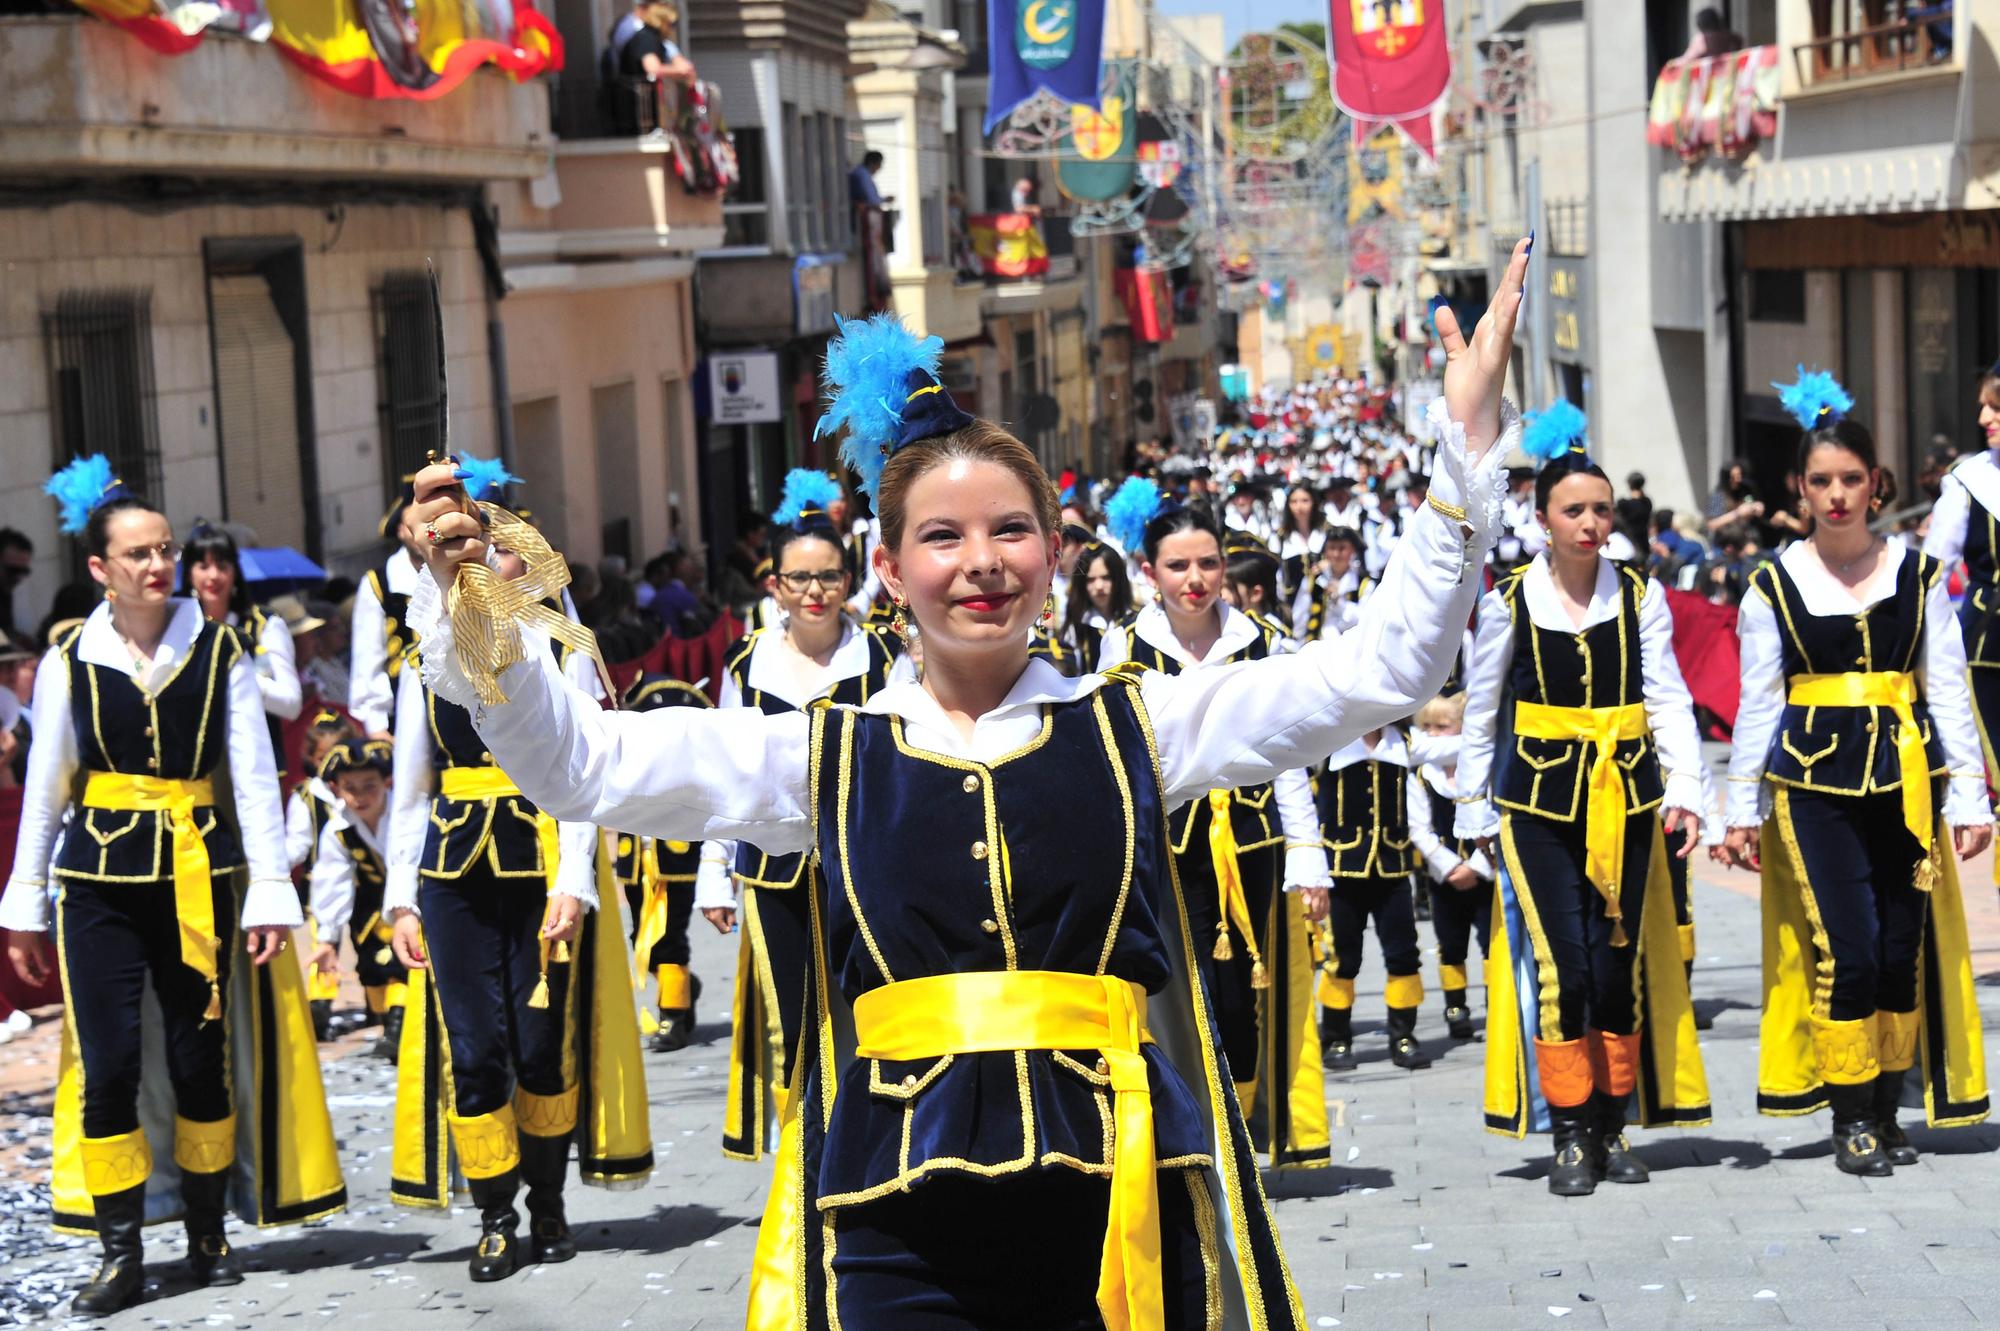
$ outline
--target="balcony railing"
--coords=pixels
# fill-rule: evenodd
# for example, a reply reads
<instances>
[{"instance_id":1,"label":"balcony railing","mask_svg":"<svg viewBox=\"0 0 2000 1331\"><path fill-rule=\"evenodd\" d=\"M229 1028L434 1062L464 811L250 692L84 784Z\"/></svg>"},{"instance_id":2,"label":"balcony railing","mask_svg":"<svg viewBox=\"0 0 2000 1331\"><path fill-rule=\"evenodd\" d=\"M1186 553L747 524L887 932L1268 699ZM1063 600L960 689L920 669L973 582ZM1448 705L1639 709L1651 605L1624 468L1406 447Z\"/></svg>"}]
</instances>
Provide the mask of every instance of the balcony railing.
<instances>
[{"instance_id":1,"label":"balcony railing","mask_svg":"<svg viewBox=\"0 0 2000 1331\"><path fill-rule=\"evenodd\" d=\"M1806 87L1845 80L1927 68L1950 61L1953 54L1953 3L1949 0L1932 3L1913 3L1908 0L1859 0L1863 25L1794 45L1792 52L1800 84ZM1833 27L1833 5L1849 8L1844 0L1813 0L1814 31L1827 32Z\"/></svg>"},{"instance_id":2,"label":"balcony railing","mask_svg":"<svg viewBox=\"0 0 2000 1331\"><path fill-rule=\"evenodd\" d=\"M1544 205L1549 243L1549 253L1558 257L1583 257L1589 253L1590 200L1586 199L1549 200Z\"/></svg>"}]
</instances>

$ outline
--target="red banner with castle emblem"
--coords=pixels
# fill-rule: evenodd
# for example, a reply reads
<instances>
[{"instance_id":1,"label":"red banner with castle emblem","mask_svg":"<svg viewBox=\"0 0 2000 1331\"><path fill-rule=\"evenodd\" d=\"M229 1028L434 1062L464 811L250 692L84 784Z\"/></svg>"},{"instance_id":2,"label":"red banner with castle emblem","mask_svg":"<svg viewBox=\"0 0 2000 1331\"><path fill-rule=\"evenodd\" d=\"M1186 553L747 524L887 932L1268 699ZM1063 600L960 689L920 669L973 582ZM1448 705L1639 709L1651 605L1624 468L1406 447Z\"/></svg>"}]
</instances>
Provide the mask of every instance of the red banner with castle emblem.
<instances>
[{"instance_id":1,"label":"red banner with castle emblem","mask_svg":"<svg viewBox=\"0 0 2000 1331\"><path fill-rule=\"evenodd\" d=\"M1333 91L1336 104L1353 119L1357 140L1364 139L1377 124L1395 124L1428 156L1434 156L1430 111L1447 93L1450 74L1450 55L1443 0L1330 0L1329 55L1333 68Z\"/></svg>"}]
</instances>

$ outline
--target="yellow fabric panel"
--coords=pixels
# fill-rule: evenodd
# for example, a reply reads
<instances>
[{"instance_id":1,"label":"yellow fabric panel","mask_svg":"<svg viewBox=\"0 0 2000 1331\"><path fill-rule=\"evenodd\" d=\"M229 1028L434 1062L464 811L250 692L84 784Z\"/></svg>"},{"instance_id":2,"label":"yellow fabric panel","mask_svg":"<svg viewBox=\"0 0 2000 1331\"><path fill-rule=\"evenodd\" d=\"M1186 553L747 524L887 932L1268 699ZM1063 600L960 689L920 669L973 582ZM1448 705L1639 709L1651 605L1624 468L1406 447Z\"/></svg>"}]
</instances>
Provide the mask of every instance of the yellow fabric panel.
<instances>
[{"instance_id":1,"label":"yellow fabric panel","mask_svg":"<svg viewBox=\"0 0 2000 1331\"><path fill-rule=\"evenodd\" d=\"M266 6L272 25L270 39L325 63L336 65L375 58L373 47L365 30L354 18L355 8L342 0L267 0Z\"/></svg>"},{"instance_id":2,"label":"yellow fabric panel","mask_svg":"<svg viewBox=\"0 0 2000 1331\"><path fill-rule=\"evenodd\" d=\"M774 1155L774 1175L762 1216L752 1264L746 1331L793 1331L807 1323L800 1295L803 1291L805 1196L802 1153L803 1128L796 1096L782 1093L781 1120Z\"/></svg>"},{"instance_id":3,"label":"yellow fabric panel","mask_svg":"<svg viewBox=\"0 0 2000 1331\"><path fill-rule=\"evenodd\" d=\"M1485 962L1487 1021L1484 1064L1484 1108L1489 1131L1518 1138L1525 1134L1526 1118L1524 1101L1527 1084L1526 1053L1511 946L1500 886L1497 880L1493 891L1492 922Z\"/></svg>"},{"instance_id":4,"label":"yellow fabric panel","mask_svg":"<svg viewBox=\"0 0 2000 1331\"><path fill-rule=\"evenodd\" d=\"M391 1200L400 1205L441 1209L450 1205L450 1136L445 1127L451 1115L452 1085L448 1046L442 1035L430 970L411 970L404 1003L404 1024L398 1050L396 1103L393 1124L391 1170ZM433 1094L426 1095L426 1084L434 1086ZM437 1149L434 1157L429 1147L433 1142Z\"/></svg>"},{"instance_id":5,"label":"yellow fabric panel","mask_svg":"<svg viewBox=\"0 0 2000 1331\"><path fill-rule=\"evenodd\" d=\"M585 1035L593 1097L581 1111L586 1139L579 1145L585 1159L626 1161L650 1157L652 1149L647 1090L641 1054L632 970L623 918L623 897L613 878L610 849L600 843L596 871L600 907L585 918L584 927L592 930L590 975L572 975L572 983L592 984L591 1028ZM649 1168L635 1175L583 1174L586 1183L625 1186L651 1174Z\"/></svg>"},{"instance_id":6,"label":"yellow fabric panel","mask_svg":"<svg viewBox=\"0 0 2000 1331\"><path fill-rule=\"evenodd\" d=\"M236 1012L249 1011L258 1048L274 1045L278 1053L274 1061L259 1060L251 1070L258 1103L277 1105L280 1119L275 1137L281 1146L275 1168L275 1203L281 1213L301 1219L328 1212L346 1188L321 1076L319 1059L301 969L281 962L260 967L238 966L234 974L270 985L269 1008L277 1024L268 1041L262 1026L265 1004L252 998L241 983L234 986ZM259 1168L273 1170L271 1160L260 1160ZM276 1222L270 1218L260 1218L260 1225Z\"/></svg>"},{"instance_id":7,"label":"yellow fabric panel","mask_svg":"<svg viewBox=\"0 0 2000 1331\"><path fill-rule=\"evenodd\" d=\"M1273 958L1282 971L1277 981L1283 986L1291 1026L1272 1041L1275 987L1260 994L1260 1030L1264 1032L1263 1075L1269 1085L1285 1088L1291 1140L1269 1142L1273 1158L1311 1155L1307 1167L1321 1167L1324 1153L1330 1148L1330 1130L1324 1074L1314 1004L1315 977L1326 978L1313 965L1310 941L1312 933L1299 892L1275 892L1272 912L1283 911L1282 954Z\"/></svg>"}]
</instances>

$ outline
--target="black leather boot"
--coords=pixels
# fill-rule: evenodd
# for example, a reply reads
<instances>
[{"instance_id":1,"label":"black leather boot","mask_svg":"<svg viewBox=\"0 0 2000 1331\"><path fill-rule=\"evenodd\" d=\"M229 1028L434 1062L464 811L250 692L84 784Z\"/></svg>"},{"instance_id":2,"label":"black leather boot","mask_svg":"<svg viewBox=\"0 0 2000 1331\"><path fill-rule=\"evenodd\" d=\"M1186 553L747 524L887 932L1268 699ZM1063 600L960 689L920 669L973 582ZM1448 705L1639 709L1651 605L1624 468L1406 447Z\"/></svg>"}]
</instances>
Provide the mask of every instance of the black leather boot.
<instances>
[{"instance_id":1,"label":"black leather boot","mask_svg":"<svg viewBox=\"0 0 2000 1331\"><path fill-rule=\"evenodd\" d=\"M1834 1120L1832 1134L1836 1165L1843 1173L1865 1177L1886 1177L1893 1174L1893 1164L1885 1153L1875 1115L1875 1082L1868 1082L1855 1085L1827 1085Z\"/></svg>"},{"instance_id":2,"label":"black leather boot","mask_svg":"<svg viewBox=\"0 0 2000 1331\"><path fill-rule=\"evenodd\" d=\"M1328 1070L1353 1070L1358 1066L1352 1054L1352 1015L1350 1009L1321 1006L1319 1016L1323 1067Z\"/></svg>"},{"instance_id":3,"label":"black leather boot","mask_svg":"<svg viewBox=\"0 0 2000 1331\"><path fill-rule=\"evenodd\" d=\"M1417 1008L1392 1008L1387 1009L1387 1028L1390 1041L1392 1061L1395 1066L1408 1070L1416 1070L1430 1067L1432 1061L1424 1052L1414 1033L1417 1019Z\"/></svg>"},{"instance_id":4,"label":"black leather boot","mask_svg":"<svg viewBox=\"0 0 2000 1331\"><path fill-rule=\"evenodd\" d=\"M564 1263L577 1255L577 1250L566 1221L563 1198L570 1144L569 1137L542 1137L523 1132L520 1137L520 1176L527 1186L526 1204L529 1220L530 1260L540 1263Z\"/></svg>"},{"instance_id":5,"label":"black leather boot","mask_svg":"<svg viewBox=\"0 0 2000 1331\"><path fill-rule=\"evenodd\" d=\"M685 1048L690 1041L693 1028L693 1015L691 1009L669 1009L663 1008L658 1011L658 1027L650 1042L650 1049L654 1052L674 1052Z\"/></svg>"},{"instance_id":6,"label":"black leather boot","mask_svg":"<svg viewBox=\"0 0 2000 1331\"><path fill-rule=\"evenodd\" d=\"M197 1285L216 1287L243 1284L243 1272L224 1234L224 1227L230 1171L226 1169L210 1173L183 1172L182 1183L189 1266Z\"/></svg>"},{"instance_id":7,"label":"black leather boot","mask_svg":"<svg viewBox=\"0 0 2000 1331\"><path fill-rule=\"evenodd\" d=\"M1550 1106L1554 1150L1548 1180L1549 1191L1556 1196L1586 1196L1593 1193L1599 1178L1591 1142L1588 1105L1564 1107Z\"/></svg>"},{"instance_id":8,"label":"black leather boot","mask_svg":"<svg viewBox=\"0 0 2000 1331\"><path fill-rule=\"evenodd\" d=\"M1873 1107L1883 1153L1893 1166L1911 1166L1918 1162L1919 1152L1897 1120L1905 1072L1884 1070L1879 1074L1873 1086Z\"/></svg>"},{"instance_id":9,"label":"black leather boot","mask_svg":"<svg viewBox=\"0 0 2000 1331\"><path fill-rule=\"evenodd\" d=\"M103 1255L99 1271L73 1298L70 1311L78 1315L101 1316L115 1313L138 1303L143 1295L144 1277L141 1233L144 1219L145 1187L143 1183L119 1193L96 1196L92 1199Z\"/></svg>"},{"instance_id":10,"label":"black leather boot","mask_svg":"<svg viewBox=\"0 0 2000 1331\"><path fill-rule=\"evenodd\" d=\"M470 1278L478 1284L503 1280L515 1272L521 1263L520 1245L516 1234L519 1218L513 1204L520 1182L520 1170L511 1169L493 1178L468 1180L471 1195L480 1212L482 1233L469 1264ZM525 1133L521 1135L524 1145L529 1139Z\"/></svg>"},{"instance_id":11,"label":"black leather boot","mask_svg":"<svg viewBox=\"0 0 2000 1331\"><path fill-rule=\"evenodd\" d=\"M404 1009L400 1007L391 1007L382 1014L382 1033L371 1051L372 1056L394 1063L398 1060L404 1020Z\"/></svg>"},{"instance_id":12,"label":"black leather boot","mask_svg":"<svg viewBox=\"0 0 2000 1331\"><path fill-rule=\"evenodd\" d=\"M333 1038L332 1027L333 1000L323 999L309 1001L309 1010L316 1041L320 1043L328 1042Z\"/></svg>"},{"instance_id":13,"label":"black leather boot","mask_svg":"<svg viewBox=\"0 0 2000 1331\"><path fill-rule=\"evenodd\" d=\"M1626 1117L1626 1096L1613 1096L1602 1091L1594 1092L1590 1104L1592 1136L1597 1171L1604 1181L1623 1184L1647 1183L1650 1178L1650 1171L1631 1149L1625 1135Z\"/></svg>"},{"instance_id":14,"label":"black leather boot","mask_svg":"<svg viewBox=\"0 0 2000 1331\"><path fill-rule=\"evenodd\" d=\"M1458 1041L1468 1041L1474 1038L1475 1031L1467 1000L1467 991L1462 989L1448 989L1443 992L1446 1005L1445 1016L1449 1038Z\"/></svg>"}]
</instances>

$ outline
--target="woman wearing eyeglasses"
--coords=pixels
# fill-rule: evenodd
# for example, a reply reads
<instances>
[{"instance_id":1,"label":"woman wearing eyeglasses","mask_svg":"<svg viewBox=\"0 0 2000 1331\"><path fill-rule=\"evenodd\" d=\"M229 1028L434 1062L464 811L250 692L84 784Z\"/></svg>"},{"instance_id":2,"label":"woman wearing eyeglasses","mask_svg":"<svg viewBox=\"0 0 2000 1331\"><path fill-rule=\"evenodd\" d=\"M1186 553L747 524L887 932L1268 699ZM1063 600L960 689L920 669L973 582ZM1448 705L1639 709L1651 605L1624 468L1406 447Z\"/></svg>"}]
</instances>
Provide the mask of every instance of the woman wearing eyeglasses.
<instances>
[{"instance_id":1,"label":"woman wearing eyeglasses","mask_svg":"<svg viewBox=\"0 0 2000 1331\"><path fill-rule=\"evenodd\" d=\"M771 547L778 618L728 648L719 702L722 709L748 707L772 716L802 710L820 698L858 706L886 685L900 650L895 636L856 621L846 609L853 581L842 532L828 514L842 492L825 472L797 468L786 477L783 504L773 515ZM803 854L769 855L748 842L706 841L695 902L715 928L727 932L736 925L739 904L731 880L741 889L743 940L739 959L723 1149L730 1158L759 1159L791 1078L806 996L802 984L811 937L803 884L810 858Z\"/></svg>"},{"instance_id":2,"label":"woman wearing eyeglasses","mask_svg":"<svg viewBox=\"0 0 2000 1331\"><path fill-rule=\"evenodd\" d=\"M239 1159L251 1161L257 1224L295 1223L339 1210L345 1200L298 966L271 963L303 918L285 858L278 783L255 668L240 636L173 592L179 548L166 517L114 480L108 462L96 456L68 466L47 487L63 504L63 530L80 535L105 600L49 653L34 690L34 735L14 871L0 906L12 966L30 984L62 967L69 1025L56 1100L52 1191L57 1228L99 1236L103 1265L71 1303L77 1313L109 1314L138 1301L144 1285L140 1228L148 1218L184 1213L191 1273L198 1285L236 1285L244 1278L222 1229L231 1176ZM149 987L157 1002L166 1052L160 1066L146 1067L138 1015ZM41 875L55 853L54 956L51 952L49 890ZM170 1144L174 1170L155 1175L151 1147ZM78 789L73 825L57 851L57 833ZM163 1073L172 1090L145 1094L141 1084ZM214 781L226 767L229 801L218 804ZM149 1107L164 1102L174 1110L156 1121ZM265 1039L248 1039L253 1010Z\"/></svg>"}]
</instances>

